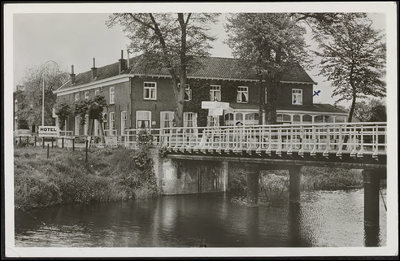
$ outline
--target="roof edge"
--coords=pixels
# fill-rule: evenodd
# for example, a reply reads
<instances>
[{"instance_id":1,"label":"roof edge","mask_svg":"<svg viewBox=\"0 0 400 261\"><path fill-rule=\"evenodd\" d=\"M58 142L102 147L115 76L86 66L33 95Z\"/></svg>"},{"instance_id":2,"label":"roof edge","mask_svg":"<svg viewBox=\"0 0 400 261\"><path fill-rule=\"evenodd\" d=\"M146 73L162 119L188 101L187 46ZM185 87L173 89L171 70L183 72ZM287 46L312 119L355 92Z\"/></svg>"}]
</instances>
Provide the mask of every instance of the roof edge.
<instances>
[{"instance_id":1,"label":"roof edge","mask_svg":"<svg viewBox=\"0 0 400 261\"><path fill-rule=\"evenodd\" d=\"M91 87L94 85L102 84L125 78L129 78L137 76L133 74L120 74L122 75L118 75L103 79L98 81L94 81L89 83L79 85L70 87L70 88L62 90L59 89L62 87L52 92L55 94L74 91L78 89L86 88Z\"/></svg>"}]
</instances>

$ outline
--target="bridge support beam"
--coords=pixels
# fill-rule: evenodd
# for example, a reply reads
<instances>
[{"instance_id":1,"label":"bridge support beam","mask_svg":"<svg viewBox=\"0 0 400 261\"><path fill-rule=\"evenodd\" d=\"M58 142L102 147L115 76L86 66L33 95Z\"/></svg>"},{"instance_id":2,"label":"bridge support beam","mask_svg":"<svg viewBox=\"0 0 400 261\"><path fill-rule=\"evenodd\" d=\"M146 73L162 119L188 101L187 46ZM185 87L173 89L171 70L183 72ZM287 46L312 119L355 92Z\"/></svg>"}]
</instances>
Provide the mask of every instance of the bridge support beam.
<instances>
[{"instance_id":1,"label":"bridge support beam","mask_svg":"<svg viewBox=\"0 0 400 261\"><path fill-rule=\"evenodd\" d=\"M301 167L303 166L292 166L289 168L290 182L289 188L290 198L290 203L299 204L300 202L300 191L301 171Z\"/></svg>"},{"instance_id":2,"label":"bridge support beam","mask_svg":"<svg viewBox=\"0 0 400 261\"><path fill-rule=\"evenodd\" d=\"M259 181L259 174L260 170L258 166L254 164L246 166L247 173L246 171L247 179L247 206L250 207L258 207L258 201Z\"/></svg>"},{"instance_id":3,"label":"bridge support beam","mask_svg":"<svg viewBox=\"0 0 400 261\"><path fill-rule=\"evenodd\" d=\"M364 227L375 227L379 226L379 197L380 181L382 173L376 170L363 170L364 196Z\"/></svg>"}]
</instances>

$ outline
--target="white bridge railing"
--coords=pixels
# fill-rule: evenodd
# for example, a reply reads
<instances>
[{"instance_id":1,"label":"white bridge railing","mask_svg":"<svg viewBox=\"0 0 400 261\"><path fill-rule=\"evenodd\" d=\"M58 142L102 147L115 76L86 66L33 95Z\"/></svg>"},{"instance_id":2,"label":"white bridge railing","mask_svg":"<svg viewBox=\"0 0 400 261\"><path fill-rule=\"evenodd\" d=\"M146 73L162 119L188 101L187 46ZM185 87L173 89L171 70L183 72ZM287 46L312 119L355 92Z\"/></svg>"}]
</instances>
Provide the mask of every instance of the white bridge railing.
<instances>
[{"instance_id":1,"label":"white bridge railing","mask_svg":"<svg viewBox=\"0 0 400 261\"><path fill-rule=\"evenodd\" d=\"M265 153L270 155L274 151L278 156L284 152L289 155L296 153L301 156L308 152L312 157L320 152L324 156L334 153L339 157L346 153L353 157L361 157L365 154L371 155L375 158L379 155L386 155L387 147L387 128L386 123L320 123L322 124L282 125L231 126L216 127L176 128L146 130L128 130L125 139L125 146L136 146L138 142L144 141L143 136L148 135L152 144L171 151L192 152L239 153L258 154Z\"/></svg>"}]
</instances>

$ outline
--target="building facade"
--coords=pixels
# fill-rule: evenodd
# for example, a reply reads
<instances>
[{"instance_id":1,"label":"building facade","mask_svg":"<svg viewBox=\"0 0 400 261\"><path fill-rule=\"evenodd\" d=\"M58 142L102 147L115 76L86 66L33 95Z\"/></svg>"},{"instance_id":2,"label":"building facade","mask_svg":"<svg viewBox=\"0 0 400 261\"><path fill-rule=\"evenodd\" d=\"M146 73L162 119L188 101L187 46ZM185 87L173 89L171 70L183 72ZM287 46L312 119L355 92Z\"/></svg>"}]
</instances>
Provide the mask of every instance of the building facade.
<instances>
[{"instance_id":1,"label":"building facade","mask_svg":"<svg viewBox=\"0 0 400 261\"><path fill-rule=\"evenodd\" d=\"M105 97L108 105L104 112L104 117L103 125L106 135L123 136L126 129L145 128L164 128L173 126L173 118L175 106L173 88L171 84L171 78L165 69L147 68L141 56L126 60L122 57L116 63L97 68L93 60L93 68L89 71L75 75L72 68L69 81L54 92L57 96L57 103L78 101L92 98L99 93ZM240 68L239 60L230 58L209 57L199 59L199 69L188 71L185 89L184 114L184 127L190 127L220 125L233 125L239 122L245 125L254 125L259 123L259 112L260 96L268 93L261 94L259 79L255 71L243 72ZM301 67L297 67L284 74L278 88L277 116L278 123L290 123L294 124L326 122L344 122L346 118L346 112L327 104L313 104L313 85L316 84ZM84 125L80 125L80 115L72 115L64 125L64 130L74 135L88 135L88 119ZM220 117L214 117L208 116L208 110L201 108L201 101L219 101L229 103L229 108L224 110ZM95 122L94 130L96 136L99 132L99 123Z\"/></svg>"}]
</instances>

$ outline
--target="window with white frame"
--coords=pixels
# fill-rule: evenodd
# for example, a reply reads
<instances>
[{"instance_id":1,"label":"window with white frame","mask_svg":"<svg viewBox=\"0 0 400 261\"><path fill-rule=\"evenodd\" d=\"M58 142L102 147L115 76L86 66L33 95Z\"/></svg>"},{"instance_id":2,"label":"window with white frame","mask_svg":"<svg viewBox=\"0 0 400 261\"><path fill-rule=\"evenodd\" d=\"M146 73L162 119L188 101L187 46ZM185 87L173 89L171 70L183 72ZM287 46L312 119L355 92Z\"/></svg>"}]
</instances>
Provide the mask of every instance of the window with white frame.
<instances>
[{"instance_id":1,"label":"window with white frame","mask_svg":"<svg viewBox=\"0 0 400 261\"><path fill-rule=\"evenodd\" d=\"M225 122L224 121L225 126L233 126L234 124L234 114L232 113L228 113L224 115L224 120Z\"/></svg>"},{"instance_id":2,"label":"window with white frame","mask_svg":"<svg viewBox=\"0 0 400 261\"><path fill-rule=\"evenodd\" d=\"M192 98L192 91L189 84L185 84L185 90L184 97L184 101L190 101ZM178 83L178 87L180 87L180 83Z\"/></svg>"},{"instance_id":3,"label":"window with white frame","mask_svg":"<svg viewBox=\"0 0 400 261\"><path fill-rule=\"evenodd\" d=\"M75 117L74 132L75 135L79 135L79 130L80 120L80 116L78 115L76 116Z\"/></svg>"},{"instance_id":4,"label":"window with white frame","mask_svg":"<svg viewBox=\"0 0 400 261\"><path fill-rule=\"evenodd\" d=\"M235 124L238 122L244 123L242 122L243 120L243 114L241 113L236 113L235 116L235 122L236 120Z\"/></svg>"},{"instance_id":5,"label":"window with white frame","mask_svg":"<svg viewBox=\"0 0 400 261\"><path fill-rule=\"evenodd\" d=\"M219 116L207 116L207 126L210 127L214 127L219 126Z\"/></svg>"},{"instance_id":6,"label":"window with white frame","mask_svg":"<svg viewBox=\"0 0 400 261\"><path fill-rule=\"evenodd\" d=\"M103 130L108 130L108 124L107 113L102 113L103 119Z\"/></svg>"},{"instance_id":7,"label":"window with white frame","mask_svg":"<svg viewBox=\"0 0 400 261\"><path fill-rule=\"evenodd\" d=\"M210 101L221 101L221 86L219 85L211 85L210 88Z\"/></svg>"},{"instance_id":8,"label":"window with white frame","mask_svg":"<svg viewBox=\"0 0 400 261\"><path fill-rule=\"evenodd\" d=\"M160 117L161 121L160 124L160 128L168 128L173 127L174 112L172 111L161 111L160 113Z\"/></svg>"},{"instance_id":9,"label":"window with white frame","mask_svg":"<svg viewBox=\"0 0 400 261\"><path fill-rule=\"evenodd\" d=\"M295 105L302 105L302 89L292 89L292 104Z\"/></svg>"},{"instance_id":10,"label":"window with white frame","mask_svg":"<svg viewBox=\"0 0 400 261\"><path fill-rule=\"evenodd\" d=\"M89 121L89 115L87 114L86 113L85 118L84 131L84 135L88 135Z\"/></svg>"},{"instance_id":11,"label":"window with white frame","mask_svg":"<svg viewBox=\"0 0 400 261\"><path fill-rule=\"evenodd\" d=\"M251 125L258 124L259 118L259 113L246 113L245 116L245 121L246 125Z\"/></svg>"},{"instance_id":12,"label":"window with white frame","mask_svg":"<svg viewBox=\"0 0 400 261\"><path fill-rule=\"evenodd\" d=\"M246 86L240 86L238 87L237 96L237 102L240 103L248 103L248 87Z\"/></svg>"},{"instance_id":13,"label":"window with white frame","mask_svg":"<svg viewBox=\"0 0 400 261\"><path fill-rule=\"evenodd\" d=\"M99 122L96 120L94 120L94 136L99 136Z\"/></svg>"},{"instance_id":14,"label":"window with white frame","mask_svg":"<svg viewBox=\"0 0 400 261\"><path fill-rule=\"evenodd\" d=\"M110 103L110 104L114 104L114 99L115 95L114 91L114 87L110 87L109 91L110 93L110 101L109 99Z\"/></svg>"},{"instance_id":15,"label":"window with white frame","mask_svg":"<svg viewBox=\"0 0 400 261\"><path fill-rule=\"evenodd\" d=\"M151 111L136 111L136 128L150 128L151 118Z\"/></svg>"},{"instance_id":16,"label":"window with white frame","mask_svg":"<svg viewBox=\"0 0 400 261\"><path fill-rule=\"evenodd\" d=\"M157 86L156 82L144 82L143 86L144 90L144 99L147 100L156 100L157 98Z\"/></svg>"},{"instance_id":17,"label":"window with white frame","mask_svg":"<svg viewBox=\"0 0 400 261\"><path fill-rule=\"evenodd\" d=\"M184 112L183 117L184 115L184 127L197 127L197 113L191 112Z\"/></svg>"},{"instance_id":18,"label":"window with white frame","mask_svg":"<svg viewBox=\"0 0 400 261\"><path fill-rule=\"evenodd\" d=\"M77 101L81 98L79 96L79 92L75 94L75 101Z\"/></svg>"},{"instance_id":19,"label":"window with white frame","mask_svg":"<svg viewBox=\"0 0 400 261\"><path fill-rule=\"evenodd\" d=\"M121 135L125 135L125 131L127 128L127 112L125 111L121 111Z\"/></svg>"},{"instance_id":20,"label":"window with white frame","mask_svg":"<svg viewBox=\"0 0 400 261\"><path fill-rule=\"evenodd\" d=\"M109 129L110 131L115 129L115 112L110 112L109 115Z\"/></svg>"},{"instance_id":21,"label":"window with white frame","mask_svg":"<svg viewBox=\"0 0 400 261\"><path fill-rule=\"evenodd\" d=\"M100 89L96 89L94 93L95 96L100 94Z\"/></svg>"},{"instance_id":22,"label":"window with white frame","mask_svg":"<svg viewBox=\"0 0 400 261\"><path fill-rule=\"evenodd\" d=\"M89 99L89 91L85 91L84 95L85 97L85 99Z\"/></svg>"}]
</instances>

